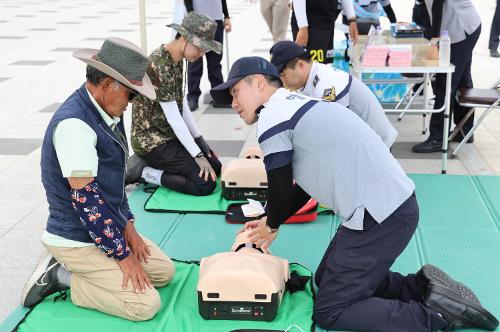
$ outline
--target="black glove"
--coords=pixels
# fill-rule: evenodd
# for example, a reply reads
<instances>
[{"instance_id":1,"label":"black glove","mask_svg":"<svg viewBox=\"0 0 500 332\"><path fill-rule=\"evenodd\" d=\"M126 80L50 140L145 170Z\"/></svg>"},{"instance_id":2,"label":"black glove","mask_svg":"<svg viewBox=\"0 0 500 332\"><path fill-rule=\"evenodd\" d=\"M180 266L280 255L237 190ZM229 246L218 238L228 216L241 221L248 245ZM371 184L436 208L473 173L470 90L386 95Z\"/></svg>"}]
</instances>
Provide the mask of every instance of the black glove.
<instances>
[{"instance_id":1,"label":"black glove","mask_svg":"<svg viewBox=\"0 0 500 332\"><path fill-rule=\"evenodd\" d=\"M194 139L195 142L203 153L205 155L210 155L210 148L206 141L204 140L203 136L200 136Z\"/></svg>"}]
</instances>

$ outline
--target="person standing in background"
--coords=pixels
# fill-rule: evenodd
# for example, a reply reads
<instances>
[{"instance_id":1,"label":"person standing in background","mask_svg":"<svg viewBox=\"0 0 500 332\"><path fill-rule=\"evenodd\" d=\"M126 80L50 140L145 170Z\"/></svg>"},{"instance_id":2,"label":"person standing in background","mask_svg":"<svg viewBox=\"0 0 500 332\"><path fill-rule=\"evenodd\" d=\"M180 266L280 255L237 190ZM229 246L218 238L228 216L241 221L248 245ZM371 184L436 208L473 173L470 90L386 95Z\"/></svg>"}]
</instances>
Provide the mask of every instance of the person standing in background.
<instances>
[{"instance_id":1,"label":"person standing in background","mask_svg":"<svg viewBox=\"0 0 500 332\"><path fill-rule=\"evenodd\" d=\"M293 9L292 13L291 24L293 39L296 43L306 48L309 52L312 60L322 63L333 63L333 42L335 22L339 13L336 2L331 0L293 0ZM355 44L358 39L358 33L352 0L341 0L344 13L348 19L350 36Z\"/></svg>"},{"instance_id":2,"label":"person standing in background","mask_svg":"<svg viewBox=\"0 0 500 332\"><path fill-rule=\"evenodd\" d=\"M380 26L380 17L384 12L391 23L396 23L397 21L396 16L393 10L391 5L390 0L355 0L353 2L355 14L357 18L357 27L360 34L364 35L368 34L369 30L372 25L376 27ZM348 18L344 15L342 19L344 24L348 25ZM342 8L342 3L338 0L339 12Z\"/></svg>"},{"instance_id":3,"label":"person standing in background","mask_svg":"<svg viewBox=\"0 0 500 332\"><path fill-rule=\"evenodd\" d=\"M500 53L498 51L500 32L500 0L497 0L495 13L492 21L490 33L489 44L490 56L496 58L500 57Z\"/></svg>"},{"instance_id":4,"label":"person standing in background","mask_svg":"<svg viewBox=\"0 0 500 332\"><path fill-rule=\"evenodd\" d=\"M427 53L428 58L437 60L439 56L438 42L442 32L447 31L451 41L450 63L456 67L452 76L450 105L454 123L459 124L468 112L470 108L459 105L455 98L456 93L459 88L473 88L471 72L471 67L473 50L478 40L481 30L481 20L471 0L456 0L452 1L438 0L425 0L431 23L432 34L431 45ZM412 150L417 153L425 153L438 152L442 150L444 112L432 114L429 130L430 134L426 141L415 145ZM439 109L444 105L446 93L446 74L437 74L433 87L435 98L434 109ZM474 114L464 124L460 133L455 136L452 141L460 142L473 126L474 120ZM472 143L474 139L472 135L467 143Z\"/></svg>"},{"instance_id":5,"label":"person standing in background","mask_svg":"<svg viewBox=\"0 0 500 332\"><path fill-rule=\"evenodd\" d=\"M273 44L278 42L284 40L286 35L290 9L289 6L289 0L260 0L260 10L263 17L267 24L272 35L273 40Z\"/></svg>"},{"instance_id":6,"label":"person standing in background","mask_svg":"<svg viewBox=\"0 0 500 332\"><path fill-rule=\"evenodd\" d=\"M232 28L227 6L226 0L183 0L188 13L193 11L206 16L214 20L218 25L214 40L222 44L224 38L223 31L230 32ZM188 90L187 97L188 104L191 111L195 111L198 107L198 101L201 94L200 85L201 78L203 74L203 57L196 61L188 64L187 75ZM210 51L205 54L207 65L208 78L212 88L222 83L223 81L221 60L223 55Z\"/></svg>"}]
</instances>

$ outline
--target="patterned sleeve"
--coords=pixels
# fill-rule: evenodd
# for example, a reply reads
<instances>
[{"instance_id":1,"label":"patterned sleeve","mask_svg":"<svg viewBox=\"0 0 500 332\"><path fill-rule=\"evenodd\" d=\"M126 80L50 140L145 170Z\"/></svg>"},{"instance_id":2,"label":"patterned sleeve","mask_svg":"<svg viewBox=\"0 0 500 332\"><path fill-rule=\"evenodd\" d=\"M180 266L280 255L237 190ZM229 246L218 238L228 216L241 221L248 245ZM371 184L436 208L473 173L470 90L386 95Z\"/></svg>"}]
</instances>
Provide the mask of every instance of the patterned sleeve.
<instances>
[{"instance_id":1,"label":"patterned sleeve","mask_svg":"<svg viewBox=\"0 0 500 332\"><path fill-rule=\"evenodd\" d=\"M75 189L71 190L72 205L79 216L81 222L98 248L109 257L113 257L119 261L125 259L130 253L127 243L106 202L101 197L101 192L98 183L93 181L81 189Z\"/></svg>"}]
</instances>

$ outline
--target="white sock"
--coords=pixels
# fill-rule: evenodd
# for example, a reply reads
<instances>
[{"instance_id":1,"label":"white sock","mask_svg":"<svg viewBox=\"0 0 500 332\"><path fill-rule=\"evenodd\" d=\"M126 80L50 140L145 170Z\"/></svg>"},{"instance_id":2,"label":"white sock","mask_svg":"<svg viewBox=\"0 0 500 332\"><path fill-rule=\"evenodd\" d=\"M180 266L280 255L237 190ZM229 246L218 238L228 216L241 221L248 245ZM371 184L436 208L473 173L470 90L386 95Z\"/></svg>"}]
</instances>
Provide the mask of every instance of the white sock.
<instances>
[{"instance_id":1,"label":"white sock","mask_svg":"<svg viewBox=\"0 0 500 332\"><path fill-rule=\"evenodd\" d=\"M154 184L160 186L161 184L161 178L163 171L161 170L156 169L149 166L146 166L142 171L142 176L146 182Z\"/></svg>"},{"instance_id":2,"label":"white sock","mask_svg":"<svg viewBox=\"0 0 500 332\"><path fill-rule=\"evenodd\" d=\"M67 270L61 266L58 266L58 267L57 271L56 271L59 284L65 286L69 288L71 287L71 281L72 273Z\"/></svg>"}]
</instances>

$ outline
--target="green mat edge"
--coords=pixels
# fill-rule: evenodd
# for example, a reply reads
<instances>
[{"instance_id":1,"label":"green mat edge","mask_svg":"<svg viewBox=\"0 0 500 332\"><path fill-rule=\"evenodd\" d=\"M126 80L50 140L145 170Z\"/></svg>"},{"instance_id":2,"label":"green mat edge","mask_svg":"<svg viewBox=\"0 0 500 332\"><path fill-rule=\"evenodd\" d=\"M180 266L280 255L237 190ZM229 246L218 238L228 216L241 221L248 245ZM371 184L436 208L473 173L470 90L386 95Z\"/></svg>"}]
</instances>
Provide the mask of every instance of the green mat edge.
<instances>
[{"instance_id":1,"label":"green mat edge","mask_svg":"<svg viewBox=\"0 0 500 332\"><path fill-rule=\"evenodd\" d=\"M0 332L11 332L16 331L18 326L23 323L25 319L32 310L34 308L29 308L19 305L0 325ZM310 273L310 278L307 284L308 284L312 295L313 304L316 296L316 294L313 283L314 273L306 267L299 263L289 263L289 266L297 266L301 268ZM180 260L173 258L170 259L173 261L190 264L194 264L199 265L200 261L194 260L188 261L184 260ZM314 322L311 318L312 324L310 330L312 332L314 332L316 327Z\"/></svg>"},{"instance_id":2,"label":"green mat edge","mask_svg":"<svg viewBox=\"0 0 500 332\"><path fill-rule=\"evenodd\" d=\"M24 307L20 305L19 305L0 325L0 332L8 332L15 331L20 324L24 321L26 317L32 309Z\"/></svg>"}]
</instances>

